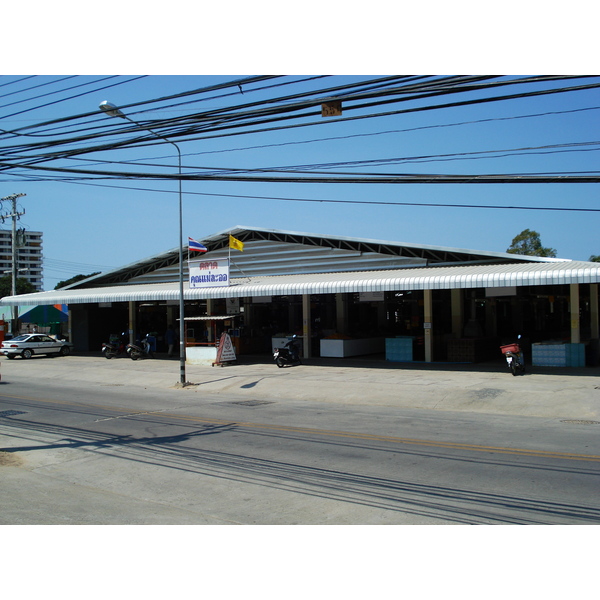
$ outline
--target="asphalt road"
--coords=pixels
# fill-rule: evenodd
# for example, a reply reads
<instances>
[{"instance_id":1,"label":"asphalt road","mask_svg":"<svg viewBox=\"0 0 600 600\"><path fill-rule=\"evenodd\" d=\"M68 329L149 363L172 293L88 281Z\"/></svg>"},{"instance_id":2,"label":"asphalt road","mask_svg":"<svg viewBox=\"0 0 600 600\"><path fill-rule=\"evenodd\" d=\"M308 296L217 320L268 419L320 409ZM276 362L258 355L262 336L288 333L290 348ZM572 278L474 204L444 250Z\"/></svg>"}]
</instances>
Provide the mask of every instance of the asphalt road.
<instances>
[{"instance_id":1,"label":"asphalt road","mask_svg":"<svg viewBox=\"0 0 600 600\"><path fill-rule=\"evenodd\" d=\"M0 524L600 524L600 503L597 492L600 469L600 447L597 428L550 418L476 414L376 406L335 404L188 393L183 390L104 384L86 385L76 381L39 381L13 372L10 382L0 384Z\"/></svg>"}]
</instances>

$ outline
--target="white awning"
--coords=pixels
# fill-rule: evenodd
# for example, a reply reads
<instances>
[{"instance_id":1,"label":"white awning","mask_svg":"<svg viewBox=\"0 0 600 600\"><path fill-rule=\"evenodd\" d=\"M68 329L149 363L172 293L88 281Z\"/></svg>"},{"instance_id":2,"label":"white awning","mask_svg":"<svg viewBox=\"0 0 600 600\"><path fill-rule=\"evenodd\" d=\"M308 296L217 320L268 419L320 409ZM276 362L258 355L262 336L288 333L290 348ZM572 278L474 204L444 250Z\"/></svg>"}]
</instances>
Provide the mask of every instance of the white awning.
<instances>
[{"instance_id":1,"label":"white awning","mask_svg":"<svg viewBox=\"0 0 600 600\"><path fill-rule=\"evenodd\" d=\"M289 295L345 293L408 290L490 288L572 284L600 283L600 263L570 261L556 262L430 267L354 272L320 273L292 275L246 277L232 279L230 287L192 288L185 285L183 297L187 300ZM0 303L6 305L83 304L104 302L150 301L179 300L179 285L177 281L169 283L120 285L103 287L60 290L4 297Z\"/></svg>"}]
</instances>

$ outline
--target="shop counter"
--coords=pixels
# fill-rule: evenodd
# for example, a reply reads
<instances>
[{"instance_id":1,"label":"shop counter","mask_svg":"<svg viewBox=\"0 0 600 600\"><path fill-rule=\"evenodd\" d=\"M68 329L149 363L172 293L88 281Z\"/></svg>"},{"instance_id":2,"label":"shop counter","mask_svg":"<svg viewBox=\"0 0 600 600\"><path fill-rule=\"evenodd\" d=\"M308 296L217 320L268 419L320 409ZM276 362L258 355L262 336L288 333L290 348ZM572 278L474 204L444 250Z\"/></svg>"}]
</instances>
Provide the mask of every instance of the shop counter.
<instances>
[{"instance_id":1,"label":"shop counter","mask_svg":"<svg viewBox=\"0 0 600 600\"><path fill-rule=\"evenodd\" d=\"M212 366L217 357L217 347L213 345L204 345L200 346L186 346L186 363L194 365L203 365Z\"/></svg>"},{"instance_id":2,"label":"shop counter","mask_svg":"<svg viewBox=\"0 0 600 600\"><path fill-rule=\"evenodd\" d=\"M380 337L376 338L352 339L320 339L320 357L343 357L382 353L385 351L385 338Z\"/></svg>"}]
</instances>

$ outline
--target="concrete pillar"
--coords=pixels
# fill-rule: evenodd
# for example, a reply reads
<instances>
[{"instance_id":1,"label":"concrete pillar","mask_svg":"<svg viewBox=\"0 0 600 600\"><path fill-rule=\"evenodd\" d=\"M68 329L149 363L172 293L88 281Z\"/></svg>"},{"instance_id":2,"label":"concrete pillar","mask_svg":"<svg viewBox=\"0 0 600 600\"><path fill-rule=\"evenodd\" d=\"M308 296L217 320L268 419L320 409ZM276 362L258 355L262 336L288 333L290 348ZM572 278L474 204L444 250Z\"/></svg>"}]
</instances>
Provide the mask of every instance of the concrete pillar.
<instances>
[{"instance_id":1,"label":"concrete pillar","mask_svg":"<svg viewBox=\"0 0 600 600\"><path fill-rule=\"evenodd\" d=\"M214 326L214 322L210 321L206 321L207 341L209 343L213 343L217 340L215 340ZM214 304L214 300L209 298L207 301L207 316L213 315Z\"/></svg>"},{"instance_id":2,"label":"concrete pillar","mask_svg":"<svg viewBox=\"0 0 600 600\"><path fill-rule=\"evenodd\" d=\"M432 298L432 290L424 290L424 316L425 358L425 362L432 362L433 358L433 329Z\"/></svg>"},{"instance_id":3,"label":"concrete pillar","mask_svg":"<svg viewBox=\"0 0 600 600\"><path fill-rule=\"evenodd\" d=\"M452 329L452 333L455 338L461 338L464 325L464 318L463 301L464 291L461 289L451 289L451 307Z\"/></svg>"},{"instance_id":4,"label":"concrete pillar","mask_svg":"<svg viewBox=\"0 0 600 600\"><path fill-rule=\"evenodd\" d=\"M343 334L347 333L348 329L347 316L347 295L339 293L335 295L336 305L336 329L338 334Z\"/></svg>"},{"instance_id":5,"label":"concrete pillar","mask_svg":"<svg viewBox=\"0 0 600 600\"><path fill-rule=\"evenodd\" d=\"M590 284L590 306L591 328L591 333L590 338L596 340L600 338L599 317L598 290L598 284Z\"/></svg>"},{"instance_id":6,"label":"concrete pillar","mask_svg":"<svg viewBox=\"0 0 600 600\"><path fill-rule=\"evenodd\" d=\"M385 307L386 309L385 301L378 301L376 304L377 309L378 321L378 328L379 332L384 330L386 323L386 314Z\"/></svg>"},{"instance_id":7,"label":"concrete pillar","mask_svg":"<svg viewBox=\"0 0 600 600\"><path fill-rule=\"evenodd\" d=\"M178 328L175 315L175 307L171 305L167 305L166 308L167 326L172 325L174 329L178 330Z\"/></svg>"},{"instance_id":8,"label":"concrete pillar","mask_svg":"<svg viewBox=\"0 0 600 600\"><path fill-rule=\"evenodd\" d=\"M311 358L311 345L312 339L310 305L310 295L304 293L302 297L303 331L303 358Z\"/></svg>"},{"instance_id":9,"label":"concrete pillar","mask_svg":"<svg viewBox=\"0 0 600 600\"><path fill-rule=\"evenodd\" d=\"M571 331L571 343L580 343L581 336L580 335L580 319L579 284L570 284L570 309Z\"/></svg>"},{"instance_id":10,"label":"concrete pillar","mask_svg":"<svg viewBox=\"0 0 600 600\"><path fill-rule=\"evenodd\" d=\"M485 333L486 337L497 337L497 302L495 298L486 298L485 307Z\"/></svg>"},{"instance_id":11,"label":"concrete pillar","mask_svg":"<svg viewBox=\"0 0 600 600\"><path fill-rule=\"evenodd\" d=\"M129 343L135 343L136 317L136 303L133 301L128 301L128 309L129 313L128 317L129 323L128 330L129 328Z\"/></svg>"},{"instance_id":12,"label":"concrete pillar","mask_svg":"<svg viewBox=\"0 0 600 600\"><path fill-rule=\"evenodd\" d=\"M72 329L73 325L73 321L72 310L67 306L68 310L67 311L68 318L67 327L67 338L69 342L73 343Z\"/></svg>"}]
</instances>

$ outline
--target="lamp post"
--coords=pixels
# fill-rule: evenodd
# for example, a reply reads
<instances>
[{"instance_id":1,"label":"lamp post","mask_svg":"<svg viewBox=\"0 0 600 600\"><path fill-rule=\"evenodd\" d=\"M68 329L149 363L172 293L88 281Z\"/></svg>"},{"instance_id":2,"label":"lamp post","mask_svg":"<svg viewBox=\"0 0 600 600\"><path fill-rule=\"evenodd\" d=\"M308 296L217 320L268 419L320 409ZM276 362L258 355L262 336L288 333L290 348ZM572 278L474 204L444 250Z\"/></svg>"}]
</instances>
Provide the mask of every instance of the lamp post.
<instances>
[{"instance_id":1,"label":"lamp post","mask_svg":"<svg viewBox=\"0 0 600 600\"><path fill-rule=\"evenodd\" d=\"M176 148L178 155L179 206L179 307L180 325L179 329L180 363L180 384L186 385L185 360L185 334L184 311L183 262L183 221L182 198L182 181L181 152L179 146L172 141L149 128L142 125L124 114L118 107L107 101L100 102L99 108L111 117L117 117L124 118L140 128L148 131L160 139L172 145Z\"/></svg>"}]
</instances>

